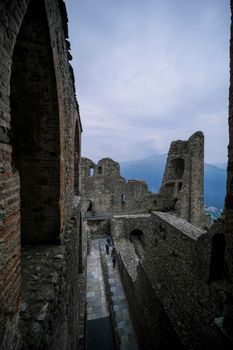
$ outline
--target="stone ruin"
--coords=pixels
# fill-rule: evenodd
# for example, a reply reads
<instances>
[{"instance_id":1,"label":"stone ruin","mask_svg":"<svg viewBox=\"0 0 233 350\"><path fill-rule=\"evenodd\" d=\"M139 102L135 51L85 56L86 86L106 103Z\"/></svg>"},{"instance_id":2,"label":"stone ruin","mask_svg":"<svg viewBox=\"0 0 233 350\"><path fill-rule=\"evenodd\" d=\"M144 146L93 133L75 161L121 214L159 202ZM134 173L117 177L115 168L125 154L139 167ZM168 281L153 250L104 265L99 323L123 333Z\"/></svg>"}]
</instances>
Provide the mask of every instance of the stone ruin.
<instances>
[{"instance_id":1,"label":"stone ruin","mask_svg":"<svg viewBox=\"0 0 233 350\"><path fill-rule=\"evenodd\" d=\"M165 171L163 177L162 184L159 193L158 206L159 210L174 211L178 217L182 218L194 225L200 227L208 226L209 224L207 217L204 212L204 135L201 131L195 133L186 141L182 141L180 140L172 142L169 151Z\"/></svg>"},{"instance_id":2,"label":"stone ruin","mask_svg":"<svg viewBox=\"0 0 233 350\"><path fill-rule=\"evenodd\" d=\"M203 135L199 132L192 135L188 141L172 142L159 194L149 194L146 183L136 180L126 182L121 176L118 163L105 158L96 165L89 159L80 160L82 126L75 94L73 73L70 63L71 58L65 4L63 0L1 0L0 5L0 172L0 347L4 350L51 349L62 350L85 349L86 333L86 260L91 219L87 212L110 213L107 227L113 238L118 252L118 263L140 349L212 349L220 350L233 348L233 150L233 29L231 25L230 58L229 133L227 190L224 214L210 229L206 229L206 220L203 214ZM116 180L116 189L111 188ZM103 193L107 200L100 199Z\"/></svg>"},{"instance_id":3,"label":"stone ruin","mask_svg":"<svg viewBox=\"0 0 233 350\"><path fill-rule=\"evenodd\" d=\"M102 213L111 214L127 214L146 213L155 210L170 212L177 216L186 220L196 226L201 227L208 227L210 224L208 217L204 211L204 204L203 200L204 190L204 137L202 132L196 132L186 141L177 140L171 143L162 182L159 193L152 193L148 191L148 187L144 180L140 180L132 179L127 181L120 175L120 164L109 158L101 159L96 165L92 160L82 157L81 162L82 196L89 204L88 208L90 212L98 214Z\"/></svg>"},{"instance_id":4,"label":"stone ruin","mask_svg":"<svg viewBox=\"0 0 233 350\"><path fill-rule=\"evenodd\" d=\"M120 174L120 164L109 158L102 159L96 164L88 158L81 158L81 171L82 193L83 199L89 202L89 208L92 212L99 213L108 213L110 214L140 212L151 209L156 209L153 200L154 196L149 193L147 185L144 180L130 180L126 181Z\"/></svg>"}]
</instances>

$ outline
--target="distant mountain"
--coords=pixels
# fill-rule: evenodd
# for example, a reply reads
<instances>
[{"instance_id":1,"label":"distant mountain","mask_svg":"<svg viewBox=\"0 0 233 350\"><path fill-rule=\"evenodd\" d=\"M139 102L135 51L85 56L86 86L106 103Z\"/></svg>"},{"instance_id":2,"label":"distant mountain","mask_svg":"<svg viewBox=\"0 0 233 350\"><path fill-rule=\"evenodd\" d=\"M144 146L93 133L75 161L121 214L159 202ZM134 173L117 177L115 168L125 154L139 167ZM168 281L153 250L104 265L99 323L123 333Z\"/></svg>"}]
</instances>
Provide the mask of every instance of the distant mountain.
<instances>
[{"instance_id":1,"label":"distant mountain","mask_svg":"<svg viewBox=\"0 0 233 350\"><path fill-rule=\"evenodd\" d=\"M145 180L148 185L150 191L154 192L158 191L161 184L163 174L166 162L167 155L152 155L142 159L125 162L120 162L121 171L121 175L127 179L141 179Z\"/></svg>"},{"instance_id":2,"label":"distant mountain","mask_svg":"<svg viewBox=\"0 0 233 350\"><path fill-rule=\"evenodd\" d=\"M167 155L152 155L147 157L143 159L124 162L120 162L121 168L121 175L127 179L144 179L148 185L150 191L154 192L158 192L161 184L163 174L165 167ZM216 167L218 166L205 163L204 187L205 189L205 205L209 207L213 206L219 209L223 208L226 188L226 168Z\"/></svg>"},{"instance_id":3,"label":"distant mountain","mask_svg":"<svg viewBox=\"0 0 233 350\"><path fill-rule=\"evenodd\" d=\"M208 206L213 206L219 209L223 208L226 191L226 167L225 169L217 167L217 166L205 163L204 185L205 195L205 204Z\"/></svg>"},{"instance_id":4,"label":"distant mountain","mask_svg":"<svg viewBox=\"0 0 233 350\"><path fill-rule=\"evenodd\" d=\"M227 168L227 164L225 163L214 163L216 164L211 164L217 167L225 170Z\"/></svg>"}]
</instances>

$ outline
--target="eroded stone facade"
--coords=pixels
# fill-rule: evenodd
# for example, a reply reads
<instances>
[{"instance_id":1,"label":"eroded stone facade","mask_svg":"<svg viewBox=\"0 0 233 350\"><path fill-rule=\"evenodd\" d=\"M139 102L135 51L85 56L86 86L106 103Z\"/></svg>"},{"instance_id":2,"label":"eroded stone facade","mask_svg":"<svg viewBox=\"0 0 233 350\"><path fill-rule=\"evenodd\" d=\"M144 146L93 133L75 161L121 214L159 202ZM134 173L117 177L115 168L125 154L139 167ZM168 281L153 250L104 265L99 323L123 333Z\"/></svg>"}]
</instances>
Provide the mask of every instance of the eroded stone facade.
<instances>
[{"instance_id":1,"label":"eroded stone facade","mask_svg":"<svg viewBox=\"0 0 233 350\"><path fill-rule=\"evenodd\" d=\"M82 195L84 199L90 203L89 211L92 211L98 213L109 213L113 214L120 213L139 213L155 209L156 207L155 201L156 195L149 193L147 185L144 180L130 180L126 181L120 174L120 164L109 158L105 158L101 160L96 164L91 160L87 158L81 158L81 165L82 187Z\"/></svg>"},{"instance_id":2,"label":"eroded stone facade","mask_svg":"<svg viewBox=\"0 0 233 350\"><path fill-rule=\"evenodd\" d=\"M118 163L109 158L105 158L101 160L96 164L91 160L87 158L82 158L81 162L82 172L82 193L84 198L90 201L90 211L99 212L105 212L114 214L127 213L138 213L149 212L155 210L170 212L177 216L186 220L196 226L203 227L208 227L210 224L208 216L204 213L204 204L203 200L204 192L204 136L202 132L196 132L186 141L173 141L170 146L161 186L159 193L150 193L144 180L130 180L126 181L120 174L120 167Z\"/></svg>"},{"instance_id":3,"label":"eroded stone facade","mask_svg":"<svg viewBox=\"0 0 233 350\"><path fill-rule=\"evenodd\" d=\"M203 227L208 227L210 223L208 218L204 211L204 140L204 136L202 132L196 132L186 141L179 140L172 142L168 154L167 161L159 194L158 201L158 210L173 211L177 216L186 220L196 226Z\"/></svg>"},{"instance_id":4,"label":"eroded stone facade","mask_svg":"<svg viewBox=\"0 0 233 350\"><path fill-rule=\"evenodd\" d=\"M0 313L0 349L42 348L57 349L73 349L78 347L77 321L79 317L78 306L78 277L81 261L80 252L83 252L81 207L80 200L73 194L79 194L79 179L81 126L77 101L75 95L73 72L69 61L71 57L69 50L66 7L62 0L14 0L10 1L3 0L0 4L1 21L0 26L0 201L0 232L1 236L0 249L0 264L1 268L0 291L1 308Z\"/></svg>"}]
</instances>

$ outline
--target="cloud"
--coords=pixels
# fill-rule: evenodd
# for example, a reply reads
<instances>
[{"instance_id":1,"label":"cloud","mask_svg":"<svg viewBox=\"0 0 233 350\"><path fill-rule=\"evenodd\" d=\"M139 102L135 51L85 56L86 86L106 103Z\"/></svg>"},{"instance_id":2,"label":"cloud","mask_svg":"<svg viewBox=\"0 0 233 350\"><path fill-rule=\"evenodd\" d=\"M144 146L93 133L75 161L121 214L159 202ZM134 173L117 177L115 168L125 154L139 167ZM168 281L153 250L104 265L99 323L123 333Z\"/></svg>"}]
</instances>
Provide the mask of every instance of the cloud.
<instances>
[{"instance_id":1,"label":"cloud","mask_svg":"<svg viewBox=\"0 0 233 350\"><path fill-rule=\"evenodd\" d=\"M226 3L218 0L198 0L193 3L182 0L166 0L162 1L148 0L124 0L114 1L100 0L96 2L88 0L67 0L70 19L70 32L78 97L84 130L83 137L83 154L93 159L109 156L117 160L139 158L154 153L166 153L172 139L184 139L197 130L203 130L206 137L206 161L218 162L226 159L228 86L229 82L228 73L229 10Z\"/></svg>"}]
</instances>

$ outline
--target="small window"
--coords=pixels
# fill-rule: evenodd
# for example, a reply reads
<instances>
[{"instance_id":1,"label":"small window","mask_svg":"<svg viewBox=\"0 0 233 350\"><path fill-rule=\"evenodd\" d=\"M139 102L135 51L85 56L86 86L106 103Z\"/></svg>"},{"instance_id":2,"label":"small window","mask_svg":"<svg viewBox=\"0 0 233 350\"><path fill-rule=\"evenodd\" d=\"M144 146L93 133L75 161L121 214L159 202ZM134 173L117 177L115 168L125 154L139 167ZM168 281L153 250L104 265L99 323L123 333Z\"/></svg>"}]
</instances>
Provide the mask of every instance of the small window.
<instances>
[{"instance_id":1,"label":"small window","mask_svg":"<svg viewBox=\"0 0 233 350\"><path fill-rule=\"evenodd\" d=\"M179 182L178 185L178 192L180 192L182 188L182 182Z\"/></svg>"},{"instance_id":2,"label":"small window","mask_svg":"<svg viewBox=\"0 0 233 350\"><path fill-rule=\"evenodd\" d=\"M100 165L98 168L98 174L101 175L102 175L102 167Z\"/></svg>"},{"instance_id":3,"label":"small window","mask_svg":"<svg viewBox=\"0 0 233 350\"><path fill-rule=\"evenodd\" d=\"M124 204L126 201L126 195L124 194L122 194L121 198L122 196L122 203Z\"/></svg>"},{"instance_id":4,"label":"small window","mask_svg":"<svg viewBox=\"0 0 233 350\"><path fill-rule=\"evenodd\" d=\"M89 176L93 176L94 174L94 168L92 166L90 169Z\"/></svg>"}]
</instances>

